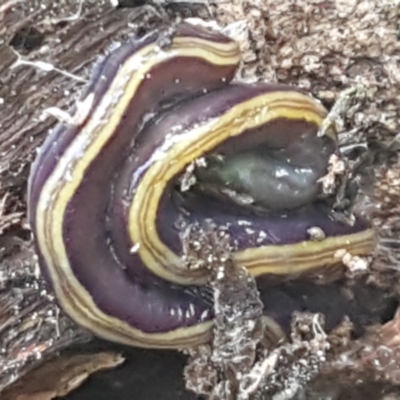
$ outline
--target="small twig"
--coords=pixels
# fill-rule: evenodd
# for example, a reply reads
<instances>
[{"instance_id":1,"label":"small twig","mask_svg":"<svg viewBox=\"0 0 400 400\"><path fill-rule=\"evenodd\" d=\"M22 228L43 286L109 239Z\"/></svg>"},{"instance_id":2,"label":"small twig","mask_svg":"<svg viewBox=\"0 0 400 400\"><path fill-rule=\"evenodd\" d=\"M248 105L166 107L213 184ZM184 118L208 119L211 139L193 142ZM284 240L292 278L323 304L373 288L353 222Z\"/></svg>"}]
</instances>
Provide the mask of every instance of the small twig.
<instances>
[{"instance_id":1,"label":"small twig","mask_svg":"<svg viewBox=\"0 0 400 400\"><path fill-rule=\"evenodd\" d=\"M318 136L321 137L325 136L330 129L336 129L338 122L342 120L346 114L349 109L351 104L355 97L366 94L366 88L361 85L356 85L341 92L337 100L325 119L320 129L319 128Z\"/></svg>"},{"instance_id":2,"label":"small twig","mask_svg":"<svg viewBox=\"0 0 400 400\"><path fill-rule=\"evenodd\" d=\"M82 82L87 83L88 80L80 77L67 71L57 68L53 64L41 61L29 61L22 59L21 55L17 51L13 50L17 57L17 59L10 67L10 69L14 69L20 66L32 66L38 69L46 72L50 72L54 71L59 73L69 78Z\"/></svg>"}]
</instances>

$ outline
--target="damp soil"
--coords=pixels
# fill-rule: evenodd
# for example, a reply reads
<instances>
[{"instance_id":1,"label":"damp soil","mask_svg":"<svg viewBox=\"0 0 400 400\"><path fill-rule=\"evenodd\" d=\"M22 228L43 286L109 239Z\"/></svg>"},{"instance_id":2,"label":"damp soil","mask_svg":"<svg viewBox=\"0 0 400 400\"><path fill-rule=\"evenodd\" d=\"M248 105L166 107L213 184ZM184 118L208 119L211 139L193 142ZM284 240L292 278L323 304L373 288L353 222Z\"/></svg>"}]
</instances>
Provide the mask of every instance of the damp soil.
<instances>
[{"instance_id":1,"label":"damp soil","mask_svg":"<svg viewBox=\"0 0 400 400\"><path fill-rule=\"evenodd\" d=\"M66 396L61 399L66 400L129 400L133 399L138 400L194 400L200 398L184 389L183 368L187 361L187 356L173 351L160 351L137 349L124 349L123 353L126 358L125 363L113 370L99 372L89 378L85 385Z\"/></svg>"}]
</instances>

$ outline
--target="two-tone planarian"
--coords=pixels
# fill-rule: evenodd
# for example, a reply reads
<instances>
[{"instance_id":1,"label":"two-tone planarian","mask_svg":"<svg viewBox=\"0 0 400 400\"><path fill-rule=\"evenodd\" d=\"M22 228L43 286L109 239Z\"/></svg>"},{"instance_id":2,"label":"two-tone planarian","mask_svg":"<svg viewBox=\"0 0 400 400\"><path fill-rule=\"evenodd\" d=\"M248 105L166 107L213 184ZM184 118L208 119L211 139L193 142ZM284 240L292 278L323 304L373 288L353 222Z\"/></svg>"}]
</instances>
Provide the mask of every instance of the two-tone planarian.
<instances>
[{"instance_id":1,"label":"two-tone planarian","mask_svg":"<svg viewBox=\"0 0 400 400\"><path fill-rule=\"evenodd\" d=\"M28 203L30 221L42 270L50 281L60 305L75 321L101 337L121 343L144 347L181 348L209 341L212 328L213 308L205 291L207 270L185 268L180 256L182 249L176 222L183 217L187 223L202 223L210 218L218 225L226 227L236 248L233 258L255 276L276 275L290 278L339 263L334 253L343 248L355 255L369 254L375 246L375 234L366 221L358 219L351 226L332 217L329 206L321 197L319 180L326 172L330 155L338 150L335 131L331 130L321 138L317 133L327 113L318 101L292 87L266 83L250 84L233 81L241 56L237 43L218 32L187 24L178 25L168 47L159 47L157 31L139 39L133 39L110 52L96 68L82 101L87 109L76 108L73 124L60 123L47 138L31 170ZM180 182L187 167L194 164L194 184L182 193ZM324 240L312 240L307 231L316 225L325 233Z\"/></svg>"}]
</instances>

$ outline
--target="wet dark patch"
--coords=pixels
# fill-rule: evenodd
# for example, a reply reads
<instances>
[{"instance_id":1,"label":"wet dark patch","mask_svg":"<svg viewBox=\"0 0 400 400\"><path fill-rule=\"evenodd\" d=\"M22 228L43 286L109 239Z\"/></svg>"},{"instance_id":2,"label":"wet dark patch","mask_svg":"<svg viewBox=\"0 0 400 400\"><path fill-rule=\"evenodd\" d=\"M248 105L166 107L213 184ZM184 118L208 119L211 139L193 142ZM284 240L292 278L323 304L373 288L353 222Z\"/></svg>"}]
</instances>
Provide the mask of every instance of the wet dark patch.
<instances>
[{"instance_id":1,"label":"wet dark patch","mask_svg":"<svg viewBox=\"0 0 400 400\"><path fill-rule=\"evenodd\" d=\"M27 53L40 47L43 42L45 35L41 32L35 28L31 26L25 26L16 32L10 41L9 44L16 50Z\"/></svg>"},{"instance_id":2,"label":"wet dark patch","mask_svg":"<svg viewBox=\"0 0 400 400\"><path fill-rule=\"evenodd\" d=\"M107 371L100 372L90 377L86 384L61 400L129 400L133 399L138 400L193 400L199 398L184 389L183 369L187 358L183 354L173 351L149 350L129 348L122 348L122 353L126 358L126 362L121 366L116 369ZM102 341L92 346L98 346L100 351L105 345Z\"/></svg>"}]
</instances>

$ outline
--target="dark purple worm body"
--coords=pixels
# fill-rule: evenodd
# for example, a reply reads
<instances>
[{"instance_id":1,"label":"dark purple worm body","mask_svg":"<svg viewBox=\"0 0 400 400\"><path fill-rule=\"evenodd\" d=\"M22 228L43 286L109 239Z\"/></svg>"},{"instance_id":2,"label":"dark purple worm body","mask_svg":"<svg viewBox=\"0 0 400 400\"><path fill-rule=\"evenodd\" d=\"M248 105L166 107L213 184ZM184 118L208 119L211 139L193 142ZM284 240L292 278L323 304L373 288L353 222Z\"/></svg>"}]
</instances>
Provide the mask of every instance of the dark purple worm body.
<instances>
[{"instance_id":1,"label":"dark purple worm body","mask_svg":"<svg viewBox=\"0 0 400 400\"><path fill-rule=\"evenodd\" d=\"M374 246L374 233L361 219L352 226L334 220L326 206L313 204L319 187L315 181L325 172L329 156L336 150L336 138L333 132L321 138L316 135L326 115L325 109L315 100L290 87L262 84L255 85L231 84L241 56L235 42L219 33L185 24L178 26L169 48L158 47L156 33L124 44L112 51L97 68L83 98L76 108L72 125L60 124L46 140L32 168L29 185L29 215L41 267L50 280L60 304L75 321L102 337L122 343L147 347L187 347L209 340L213 316L212 303L204 288L207 278L207 271L185 269L180 256L182 250L176 221L183 217L189 223L202 223L209 219L227 228L237 249L232 258L247 267L254 276L267 275L293 276L339 262L334 256L338 249L346 248L353 254L368 254ZM201 157L216 154L228 157L244 150L248 151L259 146L267 149L269 162L255 164L253 178L258 179L258 167L272 175L266 181L268 198L264 200L273 205L285 200L285 210L260 213L232 204L228 207L219 199L193 188L182 194L178 188L180 177L190 165ZM312 241L307 232L314 225L325 231L326 240ZM301 201L312 205L298 207Z\"/></svg>"}]
</instances>

